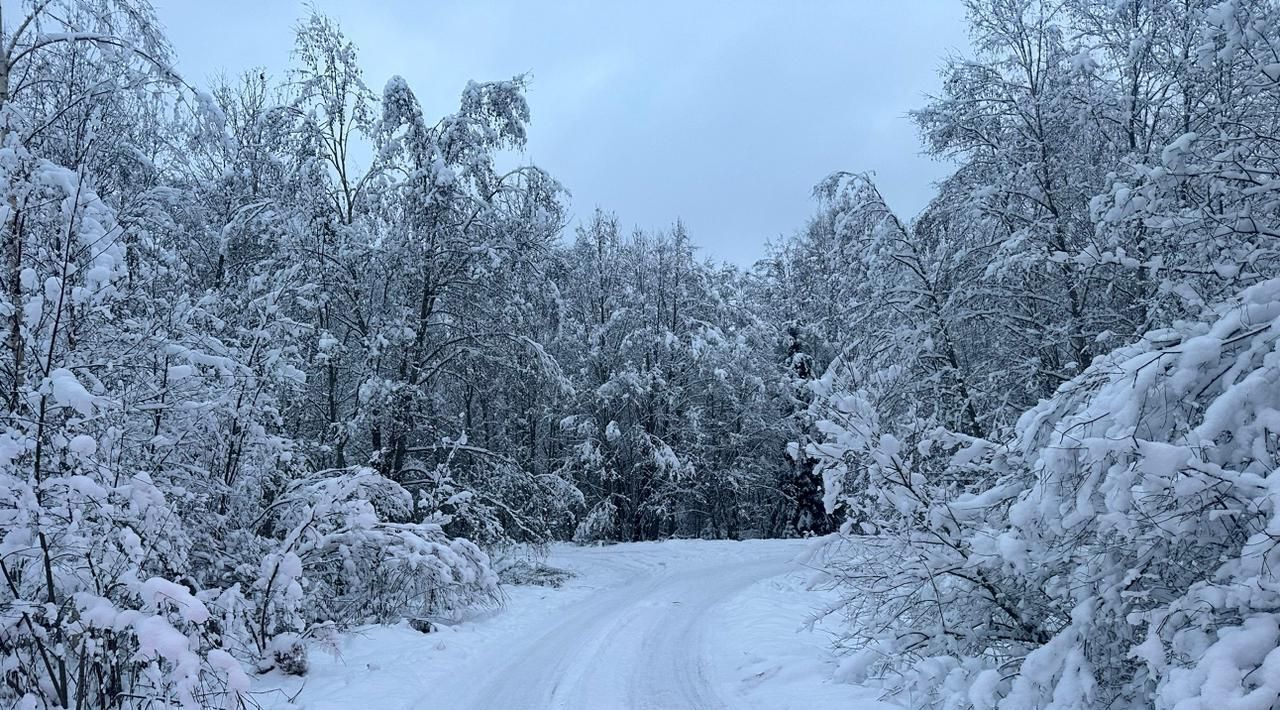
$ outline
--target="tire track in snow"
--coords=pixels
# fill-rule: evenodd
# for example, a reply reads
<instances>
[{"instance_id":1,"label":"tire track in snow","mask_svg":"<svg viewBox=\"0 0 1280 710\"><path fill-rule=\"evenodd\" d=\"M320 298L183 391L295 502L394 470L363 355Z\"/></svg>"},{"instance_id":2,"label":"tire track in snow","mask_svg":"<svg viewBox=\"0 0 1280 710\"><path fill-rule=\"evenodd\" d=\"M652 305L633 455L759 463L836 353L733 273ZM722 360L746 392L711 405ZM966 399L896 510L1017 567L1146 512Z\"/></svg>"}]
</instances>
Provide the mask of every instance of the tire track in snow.
<instances>
[{"instance_id":1,"label":"tire track in snow","mask_svg":"<svg viewBox=\"0 0 1280 710\"><path fill-rule=\"evenodd\" d=\"M584 601L567 608L552 627L526 643L514 646L504 666L480 670L466 708L517 710L587 708L617 710L729 710L708 677L705 634L709 610L757 581L789 571L794 551L771 551L756 557L733 555L709 564L705 557L684 558L656 545L582 550L581 557L613 569L618 579Z\"/></svg>"}]
</instances>

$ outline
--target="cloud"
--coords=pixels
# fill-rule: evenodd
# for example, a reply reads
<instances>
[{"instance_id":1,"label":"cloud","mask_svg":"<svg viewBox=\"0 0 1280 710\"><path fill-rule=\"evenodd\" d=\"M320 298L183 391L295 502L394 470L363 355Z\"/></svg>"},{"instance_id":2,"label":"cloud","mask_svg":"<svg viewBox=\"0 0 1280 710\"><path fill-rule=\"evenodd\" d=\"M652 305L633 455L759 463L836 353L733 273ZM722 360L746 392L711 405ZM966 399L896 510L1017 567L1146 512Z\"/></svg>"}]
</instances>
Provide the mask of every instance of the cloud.
<instances>
[{"instance_id":1,"label":"cloud","mask_svg":"<svg viewBox=\"0 0 1280 710\"><path fill-rule=\"evenodd\" d=\"M403 75L433 115L452 109L466 80L499 79L530 71L533 121L526 159L547 168L573 192L575 213L585 217L597 205L616 211L624 223L662 229L681 216L706 255L746 264L762 255L764 241L800 227L812 210L810 186L835 169L877 171L886 198L907 217L920 210L946 167L920 155L915 128L905 115L939 87L934 71L947 51L965 46L962 10L953 0L912 0L909 5L831 0L794 5L764 1L726 2L487 2L386 0L359 4L320 0L317 7L337 18L360 49L369 84L377 90L391 74ZM224 3L165 3L157 9L169 28L182 66L195 76L265 64L278 75L287 61L294 21L306 10L301 3L231 0Z\"/></svg>"}]
</instances>

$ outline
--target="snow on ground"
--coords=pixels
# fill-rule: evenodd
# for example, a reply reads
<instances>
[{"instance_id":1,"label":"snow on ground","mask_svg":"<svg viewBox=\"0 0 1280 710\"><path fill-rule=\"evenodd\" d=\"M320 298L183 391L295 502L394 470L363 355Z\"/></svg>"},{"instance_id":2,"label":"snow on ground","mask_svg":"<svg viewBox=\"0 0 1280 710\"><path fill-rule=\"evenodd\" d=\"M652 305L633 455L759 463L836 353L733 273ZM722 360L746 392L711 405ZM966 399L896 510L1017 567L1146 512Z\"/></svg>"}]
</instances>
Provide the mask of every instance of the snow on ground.
<instances>
[{"instance_id":1,"label":"snow on ground","mask_svg":"<svg viewBox=\"0 0 1280 710\"><path fill-rule=\"evenodd\" d=\"M255 684L263 707L332 710L356 708L417 710L545 709L632 710L789 710L892 710L874 699L874 691L829 681L833 669L828 638L819 627L811 632L802 628L812 610L822 604L821 594L804 590L807 572L797 560L809 545L802 540L673 541L584 548L565 545L554 548L547 563L577 573L562 588L508 587L507 606L428 635L404 626L365 628L342 639L336 653L317 648L311 651L312 669L306 680L268 674Z\"/></svg>"},{"instance_id":2,"label":"snow on ground","mask_svg":"<svg viewBox=\"0 0 1280 710\"><path fill-rule=\"evenodd\" d=\"M893 706L875 701L879 691L830 681L838 667L831 651L836 619L830 618L818 622L811 629L806 626L815 608L822 606L823 595L804 589L813 573L807 571L794 571L787 574L758 581L713 610L707 625L712 629L710 647L718 650L724 682L721 686L724 706L728 708L767 708L771 710L824 710L828 708L847 710L890 710Z\"/></svg>"}]
</instances>

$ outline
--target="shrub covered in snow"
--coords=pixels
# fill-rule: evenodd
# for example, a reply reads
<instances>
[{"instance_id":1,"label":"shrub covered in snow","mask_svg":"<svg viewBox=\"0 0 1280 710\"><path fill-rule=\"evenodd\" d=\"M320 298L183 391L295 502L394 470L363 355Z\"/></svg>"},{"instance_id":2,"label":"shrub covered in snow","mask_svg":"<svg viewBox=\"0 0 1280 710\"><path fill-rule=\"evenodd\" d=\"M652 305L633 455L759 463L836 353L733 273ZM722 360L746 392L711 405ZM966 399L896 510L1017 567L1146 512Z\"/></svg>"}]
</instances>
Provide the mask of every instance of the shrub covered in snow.
<instances>
[{"instance_id":1,"label":"shrub covered in snow","mask_svg":"<svg viewBox=\"0 0 1280 710\"><path fill-rule=\"evenodd\" d=\"M941 707L1142 707L1280 694L1268 684L1280 613L1273 537L1279 514L1268 478L1280 465L1274 431L1280 405L1280 280L1252 286L1213 323L1163 330L1101 359L1020 420L1015 437L1003 444L945 436L922 437L910 447L863 419L826 420L833 437L820 451L833 459L828 471L832 498L862 509L882 537L848 543L834 557L830 572L851 588L848 604L860 632L845 670L852 678L887 672L890 689L921 705ZM864 472L851 492L848 468L851 463ZM857 411L848 398L841 401L846 415Z\"/></svg>"},{"instance_id":2,"label":"shrub covered in snow","mask_svg":"<svg viewBox=\"0 0 1280 710\"><path fill-rule=\"evenodd\" d=\"M405 615L434 613L496 599L497 579L484 552L467 540L447 537L435 523L413 522L412 498L404 488L370 469L339 473L330 472L293 482L262 516L271 529L281 531L258 566L256 578L244 581L257 616L250 619L255 637L265 649L278 634L304 631L316 622L329 622L344 625L393 621Z\"/></svg>"},{"instance_id":3,"label":"shrub covered in snow","mask_svg":"<svg viewBox=\"0 0 1280 710\"><path fill-rule=\"evenodd\" d=\"M306 458L324 447L289 433L283 412L306 388L304 327L294 317L315 294L297 266L244 236L280 241L308 230L305 221L248 217L318 199L315 165L305 158L238 193L237 178L253 171L244 163L200 180L188 157L214 162L237 138L213 100L193 92L171 73L167 48L146 2L58 0L24 4L17 22L6 11L0 75L0 222L4 283L0 304L5 336L0 353L0 706L30 708L244 707L250 701L248 667L306 672L305 643L327 629L493 600L497 581L482 550L425 520L407 489L369 468L325 468ZM213 203L239 205L221 224L205 210ZM207 249L223 261L208 271L191 250ZM174 155L147 155L139 145L161 152L189 142ZM228 256L244 257L243 268L224 268Z\"/></svg>"},{"instance_id":4,"label":"shrub covered in snow","mask_svg":"<svg viewBox=\"0 0 1280 710\"><path fill-rule=\"evenodd\" d=\"M949 66L946 92L918 116L936 150L963 156L964 163L928 214L910 228L881 217L857 234L897 234L902 244L861 257L879 280L854 310L869 331L814 384L813 416L823 437L806 448L823 469L828 507L847 521L829 550L825 580L847 590L833 610L849 615L845 678L878 678L888 693L912 707L956 709L1273 707L1280 699L1280 580L1276 576L1276 478L1280 463L1280 281L1276 281L1280 156L1275 149L1280 86L1267 71L1276 54L1280 10L1271 2L1097 3L1069 0L1058 3L969 3L979 59ZM1130 123L1100 124L1070 108L1080 102L1103 108L1119 86ZM1179 96L1177 109L1136 87L1143 76ZM885 211L880 202L833 206L841 219ZM930 398L911 397L923 382L951 385ZM959 271L968 279L961 287L945 275ZM1056 384L1023 403L1046 380ZM973 333L974 323L1004 327Z\"/></svg>"}]
</instances>

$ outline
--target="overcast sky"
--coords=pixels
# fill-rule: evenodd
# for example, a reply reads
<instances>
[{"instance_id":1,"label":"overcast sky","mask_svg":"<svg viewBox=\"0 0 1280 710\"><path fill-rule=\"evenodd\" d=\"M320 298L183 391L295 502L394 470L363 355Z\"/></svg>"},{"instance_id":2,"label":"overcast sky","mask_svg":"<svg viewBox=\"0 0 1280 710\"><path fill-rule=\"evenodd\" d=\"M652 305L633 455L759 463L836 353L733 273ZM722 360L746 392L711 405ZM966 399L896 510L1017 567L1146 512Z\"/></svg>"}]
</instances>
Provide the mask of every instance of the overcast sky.
<instances>
[{"instance_id":1,"label":"overcast sky","mask_svg":"<svg viewBox=\"0 0 1280 710\"><path fill-rule=\"evenodd\" d=\"M874 171L890 205L909 218L919 211L948 167L920 154L919 136L906 114L939 86L936 70L948 52L963 51L966 40L960 0L698 1L346 0L155 0L186 77L203 86L211 75L262 66L279 77L288 63L294 25L310 5L336 18L359 49L367 83L377 94L392 74L405 77L431 117L451 111L466 80L504 79L528 71L532 124L525 159L546 169L571 191L575 223L598 205L618 213L623 225L662 229L681 216L705 255L746 265L762 255L765 241L796 230L813 211L811 187L834 170Z\"/></svg>"}]
</instances>

